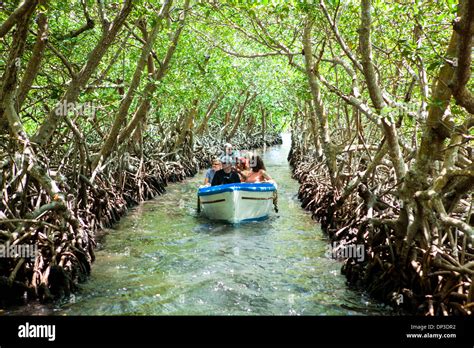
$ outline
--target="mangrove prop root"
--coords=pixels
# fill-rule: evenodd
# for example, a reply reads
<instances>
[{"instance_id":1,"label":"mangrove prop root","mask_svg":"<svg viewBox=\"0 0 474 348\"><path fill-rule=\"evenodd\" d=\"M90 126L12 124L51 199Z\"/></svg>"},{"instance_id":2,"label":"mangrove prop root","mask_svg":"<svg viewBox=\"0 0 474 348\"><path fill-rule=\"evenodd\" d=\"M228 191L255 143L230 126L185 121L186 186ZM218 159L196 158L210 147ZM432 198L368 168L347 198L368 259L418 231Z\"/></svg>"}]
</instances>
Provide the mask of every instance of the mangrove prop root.
<instances>
[{"instance_id":1,"label":"mangrove prop root","mask_svg":"<svg viewBox=\"0 0 474 348\"><path fill-rule=\"evenodd\" d=\"M395 217L400 213L397 201L386 194L394 184L384 173L374 176L368 182L361 182L357 190L340 202L341 193L335 192L331 187L330 180L322 160L317 160L313 153L306 151L294 135L288 159L292 167L293 177L299 181L300 185L298 196L304 209L311 211L314 219L321 223L322 229L339 248L355 244L364 246L364 257L362 262L354 257L346 258L342 267L342 272L350 283L365 290L376 299L391 305L400 312L422 315L473 315L474 287L472 281L474 273L474 250L472 245L463 238L454 239L450 230L440 225L438 233L445 236L437 245L427 245L425 240L417 240L410 252L409 263L402 256L403 240L396 231ZM464 267L454 255L462 255Z\"/></svg>"},{"instance_id":2,"label":"mangrove prop root","mask_svg":"<svg viewBox=\"0 0 474 348\"><path fill-rule=\"evenodd\" d=\"M90 273L94 255L96 231L110 226L119 220L131 206L164 193L168 183L180 181L197 173L199 169L209 167L212 159L222 153L222 145L225 141L216 137L206 136L192 141L188 138L184 139L181 147L174 153L167 152L174 144L154 141L150 138L145 138L142 149L137 151L133 146L123 146L97 175L92 183L86 172L77 169L81 159L53 148L50 153L37 156L44 165L44 169L58 184L60 190L65 195L66 207L59 205L28 172L28 165L21 154L13 151L14 145L6 136L1 139L0 154L2 170L0 176L0 245L27 245L36 247L37 253L32 257L25 258L20 255L0 259L0 307L37 298L45 302L66 296L77 290L79 283L85 281ZM237 132L233 140L236 148L247 149L268 145L281 144L281 136L275 133L261 137L251 136Z\"/></svg>"}]
</instances>

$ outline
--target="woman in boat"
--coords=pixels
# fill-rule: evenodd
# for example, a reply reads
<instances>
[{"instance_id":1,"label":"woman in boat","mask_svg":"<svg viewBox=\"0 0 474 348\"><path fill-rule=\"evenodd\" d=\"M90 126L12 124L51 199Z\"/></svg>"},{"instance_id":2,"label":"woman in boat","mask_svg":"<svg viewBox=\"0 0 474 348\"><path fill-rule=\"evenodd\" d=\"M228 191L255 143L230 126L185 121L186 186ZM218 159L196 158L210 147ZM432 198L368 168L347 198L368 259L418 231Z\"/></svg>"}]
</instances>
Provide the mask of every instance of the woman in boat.
<instances>
[{"instance_id":1,"label":"woman in boat","mask_svg":"<svg viewBox=\"0 0 474 348\"><path fill-rule=\"evenodd\" d=\"M266 173L266 169L262 159L260 156L256 155L252 155L250 159L250 167L251 169L249 174L247 177L245 182L252 183L264 182L268 182L275 183L275 181Z\"/></svg>"},{"instance_id":2,"label":"woman in boat","mask_svg":"<svg viewBox=\"0 0 474 348\"><path fill-rule=\"evenodd\" d=\"M219 159L213 159L211 168L207 170L204 181L204 185L207 186L211 185L212 180L216 172L221 169L221 163Z\"/></svg>"},{"instance_id":3,"label":"woman in boat","mask_svg":"<svg viewBox=\"0 0 474 348\"><path fill-rule=\"evenodd\" d=\"M245 182L247 178L250 173L248 163L248 159L244 157L239 157L238 160L236 167L236 170L240 177L242 182Z\"/></svg>"},{"instance_id":4,"label":"woman in boat","mask_svg":"<svg viewBox=\"0 0 474 348\"><path fill-rule=\"evenodd\" d=\"M217 171L214 176L210 185L214 186L233 183L240 183L241 181L239 176L236 171L232 167L232 161L229 156L225 156L221 159L222 165L222 169Z\"/></svg>"}]
</instances>

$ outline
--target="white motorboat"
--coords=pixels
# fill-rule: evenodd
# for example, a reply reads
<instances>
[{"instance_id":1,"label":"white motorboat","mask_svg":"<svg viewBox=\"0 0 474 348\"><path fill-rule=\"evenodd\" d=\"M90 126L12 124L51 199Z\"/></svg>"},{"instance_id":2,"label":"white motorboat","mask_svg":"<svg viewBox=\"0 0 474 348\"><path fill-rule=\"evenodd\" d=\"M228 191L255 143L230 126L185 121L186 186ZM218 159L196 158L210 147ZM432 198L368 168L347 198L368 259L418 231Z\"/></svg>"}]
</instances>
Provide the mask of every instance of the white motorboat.
<instances>
[{"instance_id":1,"label":"white motorboat","mask_svg":"<svg viewBox=\"0 0 474 348\"><path fill-rule=\"evenodd\" d=\"M237 223L249 221L256 221L266 219L272 211L274 199L276 199L277 189L276 185L272 183L238 183L234 184L229 184L214 186L200 188L198 192L198 210L207 217L211 219L227 221L233 223Z\"/></svg>"}]
</instances>

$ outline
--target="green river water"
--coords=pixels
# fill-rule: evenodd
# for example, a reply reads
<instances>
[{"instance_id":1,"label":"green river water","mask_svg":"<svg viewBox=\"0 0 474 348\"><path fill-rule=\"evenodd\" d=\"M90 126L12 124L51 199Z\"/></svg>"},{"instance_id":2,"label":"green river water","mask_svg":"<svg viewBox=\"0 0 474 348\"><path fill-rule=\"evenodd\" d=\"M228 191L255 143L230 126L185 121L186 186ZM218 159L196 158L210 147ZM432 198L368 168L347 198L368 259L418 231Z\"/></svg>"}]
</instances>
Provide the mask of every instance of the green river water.
<instances>
[{"instance_id":1,"label":"green river water","mask_svg":"<svg viewBox=\"0 0 474 348\"><path fill-rule=\"evenodd\" d=\"M203 172L184 182L169 185L166 194L133 208L113 229L109 229L98 250L90 279L80 286L81 290L70 298L59 303L47 305L31 304L4 312L5 314L64 315L378 315L389 314L389 310L380 304L374 303L364 294L349 288L340 272L342 263L327 257L328 241L310 215L301 208L297 197L298 183L293 179L286 159L290 144L289 135L284 135L284 144L261 151L269 174L276 180L279 186L279 213L274 213L268 220L235 225L211 221L196 215L196 191L203 178Z\"/></svg>"}]
</instances>

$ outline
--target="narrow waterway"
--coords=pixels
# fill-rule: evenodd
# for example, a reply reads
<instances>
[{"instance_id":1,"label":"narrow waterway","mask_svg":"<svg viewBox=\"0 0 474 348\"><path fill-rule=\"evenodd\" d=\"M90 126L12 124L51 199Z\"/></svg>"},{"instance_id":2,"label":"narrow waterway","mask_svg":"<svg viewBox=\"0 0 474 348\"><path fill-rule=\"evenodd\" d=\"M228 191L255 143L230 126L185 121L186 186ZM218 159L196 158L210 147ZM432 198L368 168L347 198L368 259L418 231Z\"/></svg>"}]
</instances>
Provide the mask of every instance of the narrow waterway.
<instances>
[{"instance_id":1,"label":"narrow waterway","mask_svg":"<svg viewBox=\"0 0 474 348\"><path fill-rule=\"evenodd\" d=\"M360 315L389 314L388 309L369 300L365 295L348 288L344 276L340 274L341 263L327 256L328 241L310 215L301 208L297 197L298 183L292 179L287 159L290 143L289 136L285 135L283 145L269 148L263 154L268 173L279 183L279 211L266 221L234 225L210 221L196 215L196 190L202 180L203 173L189 180L168 186L166 195L144 203L135 208L112 229L108 230L105 239L97 252L92 274L88 282L81 284L81 291L66 301L49 306L27 305L9 314L103 315Z\"/></svg>"}]
</instances>

